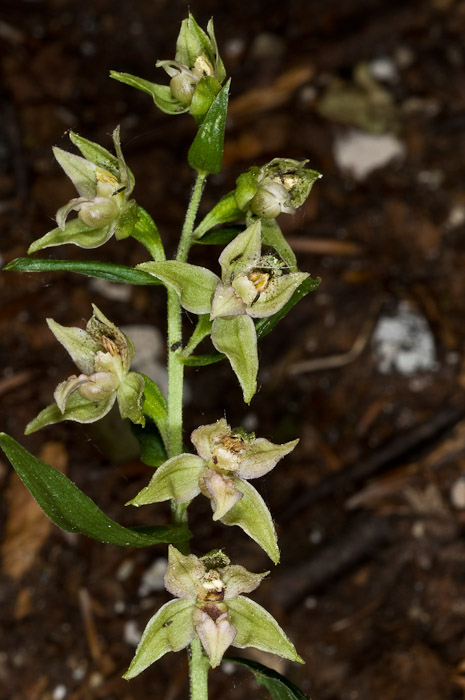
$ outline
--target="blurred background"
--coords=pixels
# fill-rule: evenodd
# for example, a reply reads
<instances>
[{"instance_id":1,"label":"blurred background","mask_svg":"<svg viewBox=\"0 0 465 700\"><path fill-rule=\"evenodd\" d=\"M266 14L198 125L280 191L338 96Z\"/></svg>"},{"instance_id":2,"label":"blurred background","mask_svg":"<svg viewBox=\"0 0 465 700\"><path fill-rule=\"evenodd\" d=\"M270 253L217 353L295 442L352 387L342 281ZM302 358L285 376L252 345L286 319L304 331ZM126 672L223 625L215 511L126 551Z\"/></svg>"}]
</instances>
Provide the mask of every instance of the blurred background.
<instances>
[{"instance_id":1,"label":"blurred background","mask_svg":"<svg viewBox=\"0 0 465 700\"><path fill-rule=\"evenodd\" d=\"M260 347L260 392L245 408L237 384L227 363L187 371L186 442L192 429L222 416L278 443L301 436L297 449L257 485L276 519L283 561L253 597L275 615L307 662L301 668L253 651L246 654L287 674L314 700L458 700L465 696L465 543L465 366L463 362L465 303L465 136L465 3L452 0L363 0L214 1L3 0L0 12L0 215L2 264L24 254L31 242L52 228L55 211L75 193L53 158L51 146L69 147L69 128L111 149L111 131L120 123L124 155L136 178L135 198L154 216L170 253L174 251L193 179L185 157L196 130L189 116L169 117L156 110L148 96L108 79L110 68L158 82L166 80L155 60L172 58L180 23L190 9L202 27L214 15L217 40L232 84L223 173L210 178L200 211L205 214L247 168L277 156L305 159L324 175L298 214L279 218L302 268L323 279L319 289L301 301ZM121 679L148 618L169 598L162 585L165 550L123 550L59 531L43 516L1 455L0 462L0 700L135 700L146 696L177 700L187 695L185 654L169 655L129 684ZM92 301L137 342L140 368L164 383L164 294L158 289L115 286L60 272L53 275L4 273L0 277L0 367L1 429L22 440L29 450L68 474L109 516L125 524L163 524L170 518L167 504L130 511L122 506L150 477L130 444L126 452L102 431L64 423L22 439L23 427L51 400L55 385L75 371L70 359L48 330L45 317L76 327L90 317ZM223 545L233 560L257 572L270 567L266 555L240 531L212 525L208 501L197 498L191 511L195 554ZM211 674L211 700L266 697L247 672L227 664ZM88 252L71 246L49 249L43 257L108 260L133 265L147 258L142 247L130 239ZM197 246L190 259L215 267L219 249Z\"/></svg>"}]
</instances>

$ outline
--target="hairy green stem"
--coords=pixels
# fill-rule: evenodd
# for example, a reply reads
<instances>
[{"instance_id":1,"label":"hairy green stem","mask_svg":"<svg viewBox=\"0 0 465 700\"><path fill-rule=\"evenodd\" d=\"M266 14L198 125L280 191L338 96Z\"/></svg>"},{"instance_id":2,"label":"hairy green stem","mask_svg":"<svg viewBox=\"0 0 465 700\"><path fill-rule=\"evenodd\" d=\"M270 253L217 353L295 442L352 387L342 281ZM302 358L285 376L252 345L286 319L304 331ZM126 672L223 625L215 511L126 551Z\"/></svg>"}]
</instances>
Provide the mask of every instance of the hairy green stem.
<instances>
[{"instance_id":1,"label":"hairy green stem","mask_svg":"<svg viewBox=\"0 0 465 700\"><path fill-rule=\"evenodd\" d=\"M173 457L183 452L182 425L183 399L184 365L182 359L182 312L178 294L173 290L168 290L168 435L168 458ZM189 669L191 693L191 700L208 700L207 679L209 665L208 658L204 656L199 638L192 642L189 663ZM192 234L205 180L207 174L198 172L187 211L177 252L176 259L183 262L187 260L190 247L192 243ZM178 505L172 501L172 518L173 524L187 524L188 520L187 513L188 504ZM177 544L179 550L184 554L189 554L189 542Z\"/></svg>"},{"instance_id":2,"label":"hairy green stem","mask_svg":"<svg viewBox=\"0 0 465 700\"><path fill-rule=\"evenodd\" d=\"M190 688L190 700L208 700L208 681L209 659L203 652L202 646L199 638L197 636L192 642L190 646L189 672Z\"/></svg>"},{"instance_id":3,"label":"hairy green stem","mask_svg":"<svg viewBox=\"0 0 465 700\"><path fill-rule=\"evenodd\" d=\"M205 172L197 172L196 181L192 193L191 199L187 210L181 237L178 247L176 259L183 262L187 260L188 253L192 243L192 236L196 217L204 185L207 175Z\"/></svg>"}]
</instances>

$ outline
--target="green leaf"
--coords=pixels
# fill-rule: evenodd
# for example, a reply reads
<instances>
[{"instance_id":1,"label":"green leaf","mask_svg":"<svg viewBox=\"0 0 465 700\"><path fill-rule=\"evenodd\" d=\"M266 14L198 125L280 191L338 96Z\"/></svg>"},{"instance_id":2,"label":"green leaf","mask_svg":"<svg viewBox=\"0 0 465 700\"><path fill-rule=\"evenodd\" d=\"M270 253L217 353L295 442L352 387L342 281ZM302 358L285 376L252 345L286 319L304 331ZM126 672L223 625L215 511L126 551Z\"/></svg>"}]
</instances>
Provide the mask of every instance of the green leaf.
<instances>
[{"instance_id":1,"label":"green leaf","mask_svg":"<svg viewBox=\"0 0 465 700\"><path fill-rule=\"evenodd\" d=\"M278 322L303 298L310 292L316 290L322 280L319 277L315 279L308 277L295 291L291 297L281 309L270 317L259 319L255 326L258 340L262 338L272 331Z\"/></svg>"},{"instance_id":2,"label":"green leaf","mask_svg":"<svg viewBox=\"0 0 465 700\"><path fill-rule=\"evenodd\" d=\"M159 431L154 423L147 418L145 427L135 424L131 424L132 431L138 441L141 453L140 457L142 462L148 466L157 467L167 460L167 454Z\"/></svg>"},{"instance_id":3,"label":"green leaf","mask_svg":"<svg viewBox=\"0 0 465 700\"><path fill-rule=\"evenodd\" d=\"M225 245L229 243L243 230L243 226L235 226L227 227L212 231L204 235L199 239L193 241L194 244L207 245Z\"/></svg>"},{"instance_id":4,"label":"green leaf","mask_svg":"<svg viewBox=\"0 0 465 700\"><path fill-rule=\"evenodd\" d=\"M183 364L187 366L207 366L211 364L214 364L226 358L226 354L219 352L213 352L199 355L192 355L185 359L182 359Z\"/></svg>"},{"instance_id":5,"label":"green leaf","mask_svg":"<svg viewBox=\"0 0 465 700\"><path fill-rule=\"evenodd\" d=\"M223 661L243 666L249 669L254 675L258 683L267 689L274 700L310 700L297 686L276 671L255 661L236 657L224 657Z\"/></svg>"},{"instance_id":6,"label":"green leaf","mask_svg":"<svg viewBox=\"0 0 465 700\"><path fill-rule=\"evenodd\" d=\"M247 481L237 479L235 485L244 496L219 520L224 524L230 526L237 525L264 550L276 565L279 561L280 555L277 540L277 536L271 515L267 506L263 499L255 488Z\"/></svg>"},{"instance_id":7,"label":"green leaf","mask_svg":"<svg viewBox=\"0 0 465 700\"><path fill-rule=\"evenodd\" d=\"M211 332L212 322L210 319L208 314L201 314L198 319L197 325L188 342L181 354L183 358L187 359L200 342L206 338Z\"/></svg>"},{"instance_id":8,"label":"green leaf","mask_svg":"<svg viewBox=\"0 0 465 700\"><path fill-rule=\"evenodd\" d=\"M158 229L152 218L145 209L138 205L137 210L137 220L134 229L132 233L132 237L145 246L152 256L155 261L162 261L166 258L164 249Z\"/></svg>"},{"instance_id":9,"label":"green leaf","mask_svg":"<svg viewBox=\"0 0 465 700\"><path fill-rule=\"evenodd\" d=\"M256 391L256 380L258 369L257 343L254 324L251 318L245 314L228 318L216 318L213 323L211 335L212 342L217 351L226 355L238 379L243 391L244 400L248 405Z\"/></svg>"},{"instance_id":10,"label":"green leaf","mask_svg":"<svg viewBox=\"0 0 465 700\"><path fill-rule=\"evenodd\" d=\"M71 272L96 278L102 278L111 282L138 285L160 285L160 281L148 273L127 266L97 261L83 261L31 258L17 258L4 267L3 269L7 271L30 272L47 272L62 271Z\"/></svg>"},{"instance_id":11,"label":"green leaf","mask_svg":"<svg viewBox=\"0 0 465 700\"><path fill-rule=\"evenodd\" d=\"M160 658L166 653L171 651L176 652L186 647L195 635L192 616L193 617L194 600L172 600L161 607L148 623L145 629L129 668L123 677L127 680L135 677Z\"/></svg>"},{"instance_id":12,"label":"green leaf","mask_svg":"<svg viewBox=\"0 0 465 700\"><path fill-rule=\"evenodd\" d=\"M137 269L150 273L160 280L168 287L175 290L180 298L181 305L187 310L197 314L205 314L210 312L212 298L216 288L220 281L216 275L206 268L174 260L159 262L149 262L138 265Z\"/></svg>"},{"instance_id":13,"label":"green leaf","mask_svg":"<svg viewBox=\"0 0 465 700\"><path fill-rule=\"evenodd\" d=\"M228 601L228 608L232 625L238 630L233 645L239 648L253 647L266 652L276 654L284 658L301 663L304 663L293 645L275 619L260 605L248 598L242 596L238 596Z\"/></svg>"},{"instance_id":14,"label":"green leaf","mask_svg":"<svg viewBox=\"0 0 465 700\"><path fill-rule=\"evenodd\" d=\"M228 81L218 94L212 104L189 150L188 157L188 161L190 166L199 172L210 173L220 173L223 155L224 139L230 81Z\"/></svg>"},{"instance_id":15,"label":"green leaf","mask_svg":"<svg viewBox=\"0 0 465 700\"><path fill-rule=\"evenodd\" d=\"M194 241L197 241L203 237L205 233L217 225L235 221L244 217L244 213L238 208L235 197L235 191L232 191L223 197L204 218L194 231L193 236Z\"/></svg>"},{"instance_id":16,"label":"green leaf","mask_svg":"<svg viewBox=\"0 0 465 700\"><path fill-rule=\"evenodd\" d=\"M62 473L32 455L16 441L5 433L0 433L0 445L19 476L49 518L59 527L67 531L85 535L104 543L122 546L143 547L162 542L182 542L189 538L189 533L185 527L162 526L151 529L151 534L122 526L107 517L90 498L86 495Z\"/></svg>"},{"instance_id":17,"label":"green leaf","mask_svg":"<svg viewBox=\"0 0 465 700\"><path fill-rule=\"evenodd\" d=\"M145 381L144 392L144 396L143 413L153 421L157 427L163 440L166 449L168 448L169 440L167 425L167 402L162 392L158 386L151 378L144 374L142 375Z\"/></svg>"}]
</instances>

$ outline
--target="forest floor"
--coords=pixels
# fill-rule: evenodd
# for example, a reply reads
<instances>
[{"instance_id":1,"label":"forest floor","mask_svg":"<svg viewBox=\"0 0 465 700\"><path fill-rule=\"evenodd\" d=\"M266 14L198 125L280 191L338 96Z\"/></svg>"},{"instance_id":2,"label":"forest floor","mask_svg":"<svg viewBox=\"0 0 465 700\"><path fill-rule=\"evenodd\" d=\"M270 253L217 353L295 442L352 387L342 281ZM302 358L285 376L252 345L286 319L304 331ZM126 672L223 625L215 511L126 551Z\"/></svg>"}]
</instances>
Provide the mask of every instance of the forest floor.
<instances>
[{"instance_id":1,"label":"forest floor","mask_svg":"<svg viewBox=\"0 0 465 700\"><path fill-rule=\"evenodd\" d=\"M203 213L231 188L240 172L278 156L308 159L324 176L297 215L279 219L302 268L322 278L321 286L298 305L260 347L260 392L246 408L227 363L187 371L186 442L192 429L222 416L278 443L300 436L298 448L258 484L276 520L283 562L253 596L279 619L307 664L299 668L253 652L246 654L285 673L313 700L458 700L465 697L465 232L465 4L455 0L347 0L229 3L193 0L189 8L203 26L214 13L217 36L232 85L223 174L211 178L202 205ZM153 215L172 253L193 179L184 157L195 132L192 120L157 113L149 97L108 79L109 68L163 81L155 60L171 57L179 25L189 6L181 0L121 3L69 0L3 1L0 20L2 86L0 92L0 248L3 264L24 254L31 242L53 227L54 212L75 194L52 157L51 145L68 148L68 128L111 148L110 134L120 122L124 154L136 177L135 198ZM121 678L147 620L168 598L161 581L166 549L120 549L60 531L43 516L2 456L0 471L0 700L135 700L141 698L180 700L187 696L187 655L170 654L129 684ZM168 505L130 510L122 505L147 482L147 470L130 447L126 455L94 430L68 423L22 438L24 427L51 399L55 385L75 371L70 360L46 327L46 316L73 327L90 317L91 301L130 335L152 323L164 333L164 295L157 289L99 284L71 274L0 274L0 367L1 429L24 441L29 450L68 474L109 516L125 524L167 523ZM257 572L270 567L265 555L240 531L213 524L207 499L196 499L191 518L196 554L223 545L232 559ZM245 670L227 665L211 673L211 700L268 697ZM144 261L144 250L134 241L110 242L102 249L85 251L72 247L50 249L43 256L109 260L131 265ZM197 246L191 259L215 268L218 249ZM154 372L164 359L164 340L155 337L158 355L147 358Z\"/></svg>"}]
</instances>

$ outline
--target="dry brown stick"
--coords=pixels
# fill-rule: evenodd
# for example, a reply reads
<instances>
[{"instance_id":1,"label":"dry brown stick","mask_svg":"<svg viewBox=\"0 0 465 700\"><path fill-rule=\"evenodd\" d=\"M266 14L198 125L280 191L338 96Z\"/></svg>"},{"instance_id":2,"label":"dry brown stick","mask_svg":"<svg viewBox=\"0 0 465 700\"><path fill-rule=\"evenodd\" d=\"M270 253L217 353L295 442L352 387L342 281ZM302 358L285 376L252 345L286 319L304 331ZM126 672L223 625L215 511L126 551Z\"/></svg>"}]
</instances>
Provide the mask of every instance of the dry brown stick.
<instances>
[{"instance_id":1,"label":"dry brown stick","mask_svg":"<svg viewBox=\"0 0 465 700\"><path fill-rule=\"evenodd\" d=\"M441 411L437 411L429 420L397 435L367 456L343 468L339 472L331 474L292 502L281 514L277 519L281 524L287 522L296 516L312 504L330 496L334 498L336 494L340 493L349 488L353 488L360 483L380 472L410 460L423 449L434 445L459 423L465 416L463 407L446 407Z\"/></svg>"},{"instance_id":2,"label":"dry brown stick","mask_svg":"<svg viewBox=\"0 0 465 700\"><path fill-rule=\"evenodd\" d=\"M81 588L79 591L79 605L84 624L85 633L90 653L93 660L98 667L100 665L102 654L98 638L89 592L86 588Z\"/></svg>"}]
</instances>

